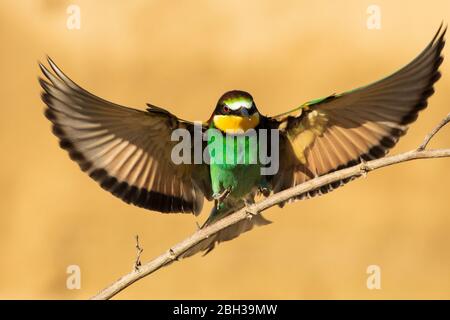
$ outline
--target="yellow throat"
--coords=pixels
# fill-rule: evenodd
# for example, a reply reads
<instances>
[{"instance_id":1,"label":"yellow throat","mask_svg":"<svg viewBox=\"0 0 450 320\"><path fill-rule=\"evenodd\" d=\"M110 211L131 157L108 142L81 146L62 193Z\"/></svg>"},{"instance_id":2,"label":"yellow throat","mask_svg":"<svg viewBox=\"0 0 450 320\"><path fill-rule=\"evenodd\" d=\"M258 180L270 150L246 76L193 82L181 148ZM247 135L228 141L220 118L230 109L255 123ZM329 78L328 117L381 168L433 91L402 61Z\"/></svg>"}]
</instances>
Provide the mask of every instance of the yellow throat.
<instances>
[{"instance_id":1,"label":"yellow throat","mask_svg":"<svg viewBox=\"0 0 450 320\"><path fill-rule=\"evenodd\" d=\"M252 115L248 117L244 117L235 115L215 115L213 118L213 122L215 127L223 132L232 133L244 132L250 129L254 129L258 125L260 120L258 111Z\"/></svg>"}]
</instances>

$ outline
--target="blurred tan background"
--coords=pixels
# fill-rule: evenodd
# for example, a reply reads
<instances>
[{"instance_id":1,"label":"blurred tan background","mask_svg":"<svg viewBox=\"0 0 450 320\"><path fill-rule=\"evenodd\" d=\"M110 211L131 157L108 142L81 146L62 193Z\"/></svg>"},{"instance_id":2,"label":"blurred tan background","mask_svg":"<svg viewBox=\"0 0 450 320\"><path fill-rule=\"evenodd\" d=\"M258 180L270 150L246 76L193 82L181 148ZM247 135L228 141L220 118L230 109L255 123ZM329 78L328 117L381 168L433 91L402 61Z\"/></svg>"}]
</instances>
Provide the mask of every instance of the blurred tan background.
<instances>
[{"instance_id":1,"label":"blurred tan background","mask_svg":"<svg viewBox=\"0 0 450 320\"><path fill-rule=\"evenodd\" d=\"M2 104L0 114L0 298L44 298L80 299L89 297L132 268L135 256L134 235L139 234L144 248L143 261L148 261L194 231L196 219L190 215L163 215L127 205L101 189L78 168L59 147L44 116L37 77L40 73L36 62L50 55L68 75L85 88L111 101L141 108L148 102L165 107L182 118L204 121L210 114L219 96L226 90L241 89L251 91L262 113L275 114L308 100L363 85L392 73L415 57L431 39L441 21L450 22L450 4L449 0L421 2L399 1L376 1L381 9L381 30L368 30L366 26L368 1L226 1L212 0L190 1L17 1L1 0L0 5L0 59ZM449 204L450 158L407 163L377 171L323 197L270 210L266 215L275 224L255 230L219 247L206 257L197 256L172 265L139 282L116 297L121 299L140 298L158 299L323 298L450 298L450 215ZM429 105L393 152L406 151L418 145L426 134L450 109L450 55L448 46L444 51L447 58L442 67L443 74ZM81 267L81 290L66 290L66 267L73 264ZM72 3L81 7L81 30L68 30L66 9ZM381 266L381 290L368 290L366 268L373 264ZM450 129L446 128L433 140L432 147L450 147ZM208 203L200 220L204 219L210 207Z\"/></svg>"}]
</instances>

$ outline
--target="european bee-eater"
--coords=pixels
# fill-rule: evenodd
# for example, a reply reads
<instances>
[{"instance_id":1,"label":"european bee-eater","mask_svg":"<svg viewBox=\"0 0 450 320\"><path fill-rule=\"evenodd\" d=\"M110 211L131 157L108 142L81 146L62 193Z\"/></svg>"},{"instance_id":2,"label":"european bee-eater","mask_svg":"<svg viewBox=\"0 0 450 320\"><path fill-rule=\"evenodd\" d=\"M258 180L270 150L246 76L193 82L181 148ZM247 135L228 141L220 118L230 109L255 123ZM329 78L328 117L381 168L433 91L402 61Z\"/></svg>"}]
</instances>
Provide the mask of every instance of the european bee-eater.
<instances>
[{"instance_id":1,"label":"european bee-eater","mask_svg":"<svg viewBox=\"0 0 450 320\"><path fill-rule=\"evenodd\" d=\"M288 112L273 117L261 115L250 93L236 90L225 93L219 100L210 118L200 127L203 132L213 129L224 135L231 133L234 140L223 139L223 148L237 158L247 158L240 162L223 163L216 161L217 155L210 151L210 162L175 164L171 158L172 150L177 142L171 139L172 131L183 128L192 134L195 130L194 123L180 119L163 108L150 105L145 112L115 104L100 98L83 89L67 77L52 60L48 59L52 72L40 65L46 80L39 79L43 90L42 98L47 106L45 113L53 125L53 133L59 138L60 144L88 175L104 188L127 203L165 213L181 212L199 214L205 198L216 202L205 226L251 203L258 193L269 195L302 183L317 176L384 156L406 132L409 125L417 119L419 111L427 107L427 100L434 92L433 85L440 77L439 67L444 59L441 55L446 29L441 26L432 41L414 60L398 71L380 81L340 94L336 94L307 102ZM276 130L279 135L278 150L270 150L279 153L279 166L277 172L267 175L261 174L261 160L249 161L251 152L262 147L260 139L256 145L248 143L247 131L260 129ZM217 243L232 239L255 226L270 223L263 216L258 215L249 220L242 221L223 230L202 242L184 255L191 255L199 251L212 250ZM306 193L293 200L324 194L349 181L343 180ZM208 136L203 144L208 145L215 139Z\"/></svg>"}]
</instances>

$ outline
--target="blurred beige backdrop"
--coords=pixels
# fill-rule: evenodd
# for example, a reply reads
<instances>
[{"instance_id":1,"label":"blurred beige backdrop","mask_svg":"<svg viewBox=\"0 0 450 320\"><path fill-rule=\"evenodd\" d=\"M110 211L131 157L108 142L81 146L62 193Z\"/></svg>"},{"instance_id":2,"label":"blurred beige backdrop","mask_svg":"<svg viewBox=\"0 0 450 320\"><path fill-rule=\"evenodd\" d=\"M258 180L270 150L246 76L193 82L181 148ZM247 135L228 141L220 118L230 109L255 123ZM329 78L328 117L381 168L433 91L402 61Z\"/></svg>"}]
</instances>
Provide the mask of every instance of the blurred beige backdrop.
<instances>
[{"instance_id":1,"label":"blurred beige backdrop","mask_svg":"<svg viewBox=\"0 0 450 320\"><path fill-rule=\"evenodd\" d=\"M416 56L431 39L441 21L450 22L450 1L376 1L381 9L381 30L366 29L367 8L373 1L263 1L211 0L189 1L17 1L1 0L0 5L0 59L2 103L0 117L0 298L51 298L74 299L87 298L132 268L135 256L134 235L139 233L144 250L143 260L148 261L194 231L196 219L190 215L163 215L127 205L101 189L78 168L59 147L44 116L37 77L40 73L36 62L50 55L70 77L87 89L111 101L141 108L148 102L165 107L182 118L201 121L208 118L218 98L224 91L236 88L251 91L262 113L275 114L311 99L363 85L392 73ZM270 210L266 215L275 224L255 230L219 247L206 257L197 256L172 265L139 282L116 297L121 299L140 298L158 299L323 298L450 298L450 261L449 158L407 163L377 171L326 196ZM396 153L416 147L425 135L450 109L450 59L442 66L443 76L429 105L392 153ZM81 267L81 290L66 290L66 267L73 264ZM368 290L366 268L374 264L382 268L381 290ZM81 30L68 30L66 9L72 3L81 7ZM433 142L431 147L450 147L450 129L445 128ZM443 53L450 58L448 46Z\"/></svg>"}]
</instances>

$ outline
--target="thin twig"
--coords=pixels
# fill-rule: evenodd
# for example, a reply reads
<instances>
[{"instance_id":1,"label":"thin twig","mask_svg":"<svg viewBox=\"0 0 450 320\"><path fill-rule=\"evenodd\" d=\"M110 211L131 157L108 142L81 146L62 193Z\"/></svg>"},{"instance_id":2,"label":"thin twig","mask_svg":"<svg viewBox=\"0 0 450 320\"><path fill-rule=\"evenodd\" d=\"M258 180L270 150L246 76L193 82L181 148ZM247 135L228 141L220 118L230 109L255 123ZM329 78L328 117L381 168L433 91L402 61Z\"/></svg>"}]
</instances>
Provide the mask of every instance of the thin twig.
<instances>
[{"instance_id":1,"label":"thin twig","mask_svg":"<svg viewBox=\"0 0 450 320\"><path fill-rule=\"evenodd\" d=\"M366 162L321 176L305 182L289 189L284 190L246 208L240 210L228 216L205 228L199 230L181 242L172 247L168 251L151 261L141 266L138 271L134 271L125 275L91 298L102 300L111 298L135 282L146 276L175 261L185 252L203 240L228 227L242 220L249 218L249 210L254 214L259 214L271 207L304 193L339 180L352 177L364 176L370 171L396 164L412 160L450 157L450 149L424 150L429 142L441 128L450 122L450 113L446 118L439 123L426 137L423 143L415 150Z\"/></svg>"},{"instance_id":2,"label":"thin twig","mask_svg":"<svg viewBox=\"0 0 450 320\"><path fill-rule=\"evenodd\" d=\"M143 248L140 247L139 242L139 236L137 235L135 236L136 246L135 244L136 250L137 252L135 261L134 266L134 271L137 272L139 271L142 264L140 258L143 251Z\"/></svg>"},{"instance_id":3,"label":"thin twig","mask_svg":"<svg viewBox=\"0 0 450 320\"><path fill-rule=\"evenodd\" d=\"M439 130L443 127L449 122L450 122L450 113L443 119L442 119L440 123L429 133L428 133L423 142L418 148L417 150L421 151L425 149L430 141Z\"/></svg>"}]
</instances>

